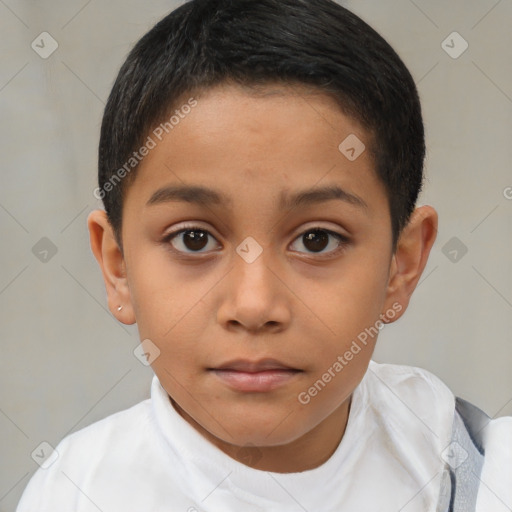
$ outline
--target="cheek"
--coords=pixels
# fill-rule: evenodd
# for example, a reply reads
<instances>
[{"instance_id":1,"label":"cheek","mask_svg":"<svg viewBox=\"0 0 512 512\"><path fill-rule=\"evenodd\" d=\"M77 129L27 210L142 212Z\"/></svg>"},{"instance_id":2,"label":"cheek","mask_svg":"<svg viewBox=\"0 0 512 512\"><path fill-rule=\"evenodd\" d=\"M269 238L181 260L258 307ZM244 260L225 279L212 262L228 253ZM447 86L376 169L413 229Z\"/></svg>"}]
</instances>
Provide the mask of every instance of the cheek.
<instances>
[{"instance_id":1,"label":"cheek","mask_svg":"<svg viewBox=\"0 0 512 512\"><path fill-rule=\"evenodd\" d=\"M200 278L200 272L191 268L181 272L174 266L170 265L168 260L160 254L155 254L154 258L145 257L138 260L136 264L131 266L129 276L130 295L134 309L139 331L141 337L158 339L163 343L172 338L186 328L189 336L193 339L194 331L197 337L202 333L202 328L197 322L198 317L205 318L204 299L212 285L206 280ZM196 317L196 322L187 322L190 317Z\"/></svg>"},{"instance_id":2,"label":"cheek","mask_svg":"<svg viewBox=\"0 0 512 512\"><path fill-rule=\"evenodd\" d=\"M351 266L347 265L346 270L329 280L329 284L317 284L311 288L307 304L311 304L315 315L309 315L309 330L311 334L305 342L309 347L308 351L315 360L315 370L309 383L317 388L311 390L312 394L322 391L323 399L318 401L335 402L347 391L354 388L363 376L373 352L381 324L381 316L385 297L387 274L381 270L384 263L360 259Z\"/></svg>"},{"instance_id":3,"label":"cheek","mask_svg":"<svg viewBox=\"0 0 512 512\"><path fill-rule=\"evenodd\" d=\"M157 348L159 352L158 358L152 363L152 367L159 377L172 385L188 385L189 376L194 372L198 371L207 356L210 345L205 342L205 322L209 315L208 302L205 297L211 285L204 281L193 284L189 278L184 282L183 276L179 277L166 271L165 266L161 268L153 261L150 265L146 257L146 261L132 268L130 279L130 291L139 333L141 340L149 339ZM172 378L179 379L175 383Z\"/></svg>"},{"instance_id":4,"label":"cheek","mask_svg":"<svg viewBox=\"0 0 512 512\"><path fill-rule=\"evenodd\" d=\"M374 260L378 258L361 258L355 253L350 261L345 261L338 271L325 280L308 282L301 294L305 298L304 303L313 313L311 321L320 328L327 334L330 332L332 336L338 339L348 340L358 335L360 331L374 324L379 319L386 295L387 281L386 262Z\"/></svg>"}]
</instances>

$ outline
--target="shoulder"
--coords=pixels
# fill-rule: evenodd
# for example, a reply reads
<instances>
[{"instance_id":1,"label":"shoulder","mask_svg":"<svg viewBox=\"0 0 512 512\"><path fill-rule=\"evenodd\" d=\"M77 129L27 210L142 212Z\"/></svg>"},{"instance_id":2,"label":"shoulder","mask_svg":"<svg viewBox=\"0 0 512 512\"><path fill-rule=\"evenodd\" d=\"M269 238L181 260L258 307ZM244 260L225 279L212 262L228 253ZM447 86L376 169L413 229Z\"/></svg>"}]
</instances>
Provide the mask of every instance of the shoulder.
<instances>
[{"instance_id":1,"label":"shoulder","mask_svg":"<svg viewBox=\"0 0 512 512\"><path fill-rule=\"evenodd\" d=\"M118 470L126 461L126 451L131 448L135 453L144 450L141 440L152 439L147 434L152 422L151 400L147 399L129 408L111 415L67 436L58 443L51 455L32 477L27 486L18 505L17 512L38 510L45 511L61 504L75 503L83 483L93 481L98 475Z\"/></svg>"},{"instance_id":2,"label":"shoulder","mask_svg":"<svg viewBox=\"0 0 512 512\"><path fill-rule=\"evenodd\" d=\"M508 511L512 510L512 415L488 420L482 431L483 444L485 452L485 456L480 480L482 484L478 496L479 510Z\"/></svg>"},{"instance_id":3,"label":"shoulder","mask_svg":"<svg viewBox=\"0 0 512 512\"><path fill-rule=\"evenodd\" d=\"M373 392L380 394L393 395L398 399L414 406L415 409L422 409L429 410L432 414L431 406L443 407L443 412L453 415L455 404L455 398L452 392L441 379L427 370L418 367L383 363L378 363L372 360L369 365L366 379Z\"/></svg>"},{"instance_id":4,"label":"shoulder","mask_svg":"<svg viewBox=\"0 0 512 512\"><path fill-rule=\"evenodd\" d=\"M151 419L151 400L147 399L127 409L112 414L92 424L65 437L56 448L59 458L63 462L68 458L81 452L87 453L89 458L95 453L102 458L108 454L107 448L111 450L120 444L124 444L146 428Z\"/></svg>"},{"instance_id":5,"label":"shoulder","mask_svg":"<svg viewBox=\"0 0 512 512\"><path fill-rule=\"evenodd\" d=\"M404 424L414 421L414 416L432 432L437 433L433 440L441 442L431 443L437 458L450 462L447 450L455 440L461 446L461 437L457 433L457 427L462 427L475 447L481 451L483 467L471 470L480 476L475 478L475 488L478 488L478 504L475 510L512 510L512 416L491 418L473 404L454 396L450 389L434 374L422 368L402 365L382 364L371 361L365 379L367 383L367 392L374 394L371 400L379 403L376 407L388 422L394 423L394 430L404 429ZM460 466L456 466L456 470L462 473L466 472L472 461L469 455ZM469 444L466 450L458 447L465 454L469 454ZM465 482L467 476L458 476ZM407 453L412 453L412 445Z\"/></svg>"},{"instance_id":6,"label":"shoulder","mask_svg":"<svg viewBox=\"0 0 512 512\"><path fill-rule=\"evenodd\" d=\"M394 446L394 450L404 454L418 453L418 457L430 471L438 467L440 460L438 455L450 441L455 409L455 397L448 387L437 377L429 371L416 367L402 365L378 363L371 360L358 392L359 401L369 424L378 426L378 435L383 439L383 443ZM407 460L410 456L404 455L404 464L408 464Z\"/></svg>"},{"instance_id":7,"label":"shoulder","mask_svg":"<svg viewBox=\"0 0 512 512\"><path fill-rule=\"evenodd\" d=\"M440 379L430 372L418 367L390 364L382 364L371 361L364 379L365 409L368 410L367 417L373 418L372 423L379 425L379 433L384 443L394 447L393 451L401 453L402 464L406 466L412 464L411 471L418 471L413 466L420 464L426 474L440 469L442 461L439 455L449 443L451 439L455 408L455 396L447 386Z\"/></svg>"}]
</instances>

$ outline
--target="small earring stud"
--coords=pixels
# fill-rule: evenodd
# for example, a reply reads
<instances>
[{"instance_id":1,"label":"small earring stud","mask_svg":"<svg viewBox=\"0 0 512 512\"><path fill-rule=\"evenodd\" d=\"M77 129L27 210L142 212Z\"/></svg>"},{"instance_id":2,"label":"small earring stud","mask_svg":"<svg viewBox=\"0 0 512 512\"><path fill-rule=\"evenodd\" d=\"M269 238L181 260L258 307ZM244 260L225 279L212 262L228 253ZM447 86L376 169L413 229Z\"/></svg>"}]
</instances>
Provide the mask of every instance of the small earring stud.
<instances>
[{"instance_id":1,"label":"small earring stud","mask_svg":"<svg viewBox=\"0 0 512 512\"><path fill-rule=\"evenodd\" d=\"M119 305L117 309L117 311L121 311L123 307L122 305Z\"/></svg>"}]
</instances>

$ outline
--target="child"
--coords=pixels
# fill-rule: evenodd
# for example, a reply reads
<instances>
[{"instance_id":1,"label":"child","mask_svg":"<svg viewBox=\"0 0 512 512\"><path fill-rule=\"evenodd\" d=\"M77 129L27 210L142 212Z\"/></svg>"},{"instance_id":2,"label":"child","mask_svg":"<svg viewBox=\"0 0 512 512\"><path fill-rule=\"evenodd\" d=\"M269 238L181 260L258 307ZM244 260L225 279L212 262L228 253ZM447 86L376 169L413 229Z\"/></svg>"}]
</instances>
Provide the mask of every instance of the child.
<instances>
[{"instance_id":1,"label":"child","mask_svg":"<svg viewBox=\"0 0 512 512\"><path fill-rule=\"evenodd\" d=\"M94 192L106 207L89 214L91 247L103 273L110 311L124 324L137 324L144 354L155 373L149 399L72 434L59 443L53 463L35 473L20 502L17 512L244 511L512 511L512 418L490 419L476 407L454 396L438 378L423 369L372 362L371 358L380 328L402 316L424 269L437 232L437 212L430 206L415 207L423 181L424 132L417 90L409 72L392 48L367 24L331 0L191 0L172 12L139 41L121 68L104 113L99 151L99 188Z\"/></svg>"}]
</instances>

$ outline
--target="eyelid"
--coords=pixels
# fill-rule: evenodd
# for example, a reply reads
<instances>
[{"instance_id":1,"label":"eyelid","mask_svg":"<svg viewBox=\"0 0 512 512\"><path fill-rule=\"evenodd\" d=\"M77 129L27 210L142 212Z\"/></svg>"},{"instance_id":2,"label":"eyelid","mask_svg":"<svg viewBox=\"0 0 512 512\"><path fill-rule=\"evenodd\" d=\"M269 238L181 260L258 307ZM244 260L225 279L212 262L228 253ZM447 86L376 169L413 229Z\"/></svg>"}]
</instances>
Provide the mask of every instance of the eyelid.
<instances>
[{"instance_id":1,"label":"eyelid","mask_svg":"<svg viewBox=\"0 0 512 512\"><path fill-rule=\"evenodd\" d=\"M320 225L321 221L313 222L303 225L299 231L297 231L289 245L294 243L300 236L308 232L317 230L326 232L331 236L337 239L339 243L339 247L327 252L309 252L293 251L302 255L309 256L313 256L317 259L332 257L336 256L341 251L343 251L350 242L350 237L333 229ZM204 252L198 251L185 252L172 247L171 240L184 232L191 230L204 231L209 236L219 242L216 236L212 234L210 228L201 226L199 222L189 222L183 224L164 235L161 241L167 245L171 246L170 249L176 254L189 256L193 255L197 257L212 254L212 250Z\"/></svg>"},{"instance_id":2,"label":"eyelid","mask_svg":"<svg viewBox=\"0 0 512 512\"><path fill-rule=\"evenodd\" d=\"M346 249L351 240L347 235L338 232L326 227L316 224L311 225L311 226L301 230L293 239L290 245L294 243L302 236L306 233L314 231L322 231L327 233L332 237L336 238L338 242L338 247L327 252L310 252L294 251L302 257L318 260L333 258L335 257Z\"/></svg>"},{"instance_id":3,"label":"eyelid","mask_svg":"<svg viewBox=\"0 0 512 512\"><path fill-rule=\"evenodd\" d=\"M205 227L200 224L200 222L186 222L171 230L165 233L162 237L160 241L165 244L171 246L171 250L176 253L182 255L204 255L211 254L213 251L203 252L188 252L180 251L172 247L171 240L184 232L189 231L197 230L198 231L203 231L208 234L209 237L213 238L219 243L218 239L211 231L213 230L209 227Z\"/></svg>"},{"instance_id":4,"label":"eyelid","mask_svg":"<svg viewBox=\"0 0 512 512\"><path fill-rule=\"evenodd\" d=\"M322 222L328 222L326 221L312 221L301 225L300 229L292 231L296 233L294 240L300 235L306 232L311 231L316 229L325 231L331 233L349 241L350 235L345 231L347 230L342 230L340 226L335 227L327 226L323 225Z\"/></svg>"},{"instance_id":5,"label":"eyelid","mask_svg":"<svg viewBox=\"0 0 512 512\"><path fill-rule=\"evenodd\" d=\"M207 232L216 238L218 238L211 233L212 230L211 227L202 226L200 222L186 222L181 224L177 227L173 227L173 229L164 233L163 239L167 239L172 236L188 230L201 230Z\"/></svg>"}]
</instances>

